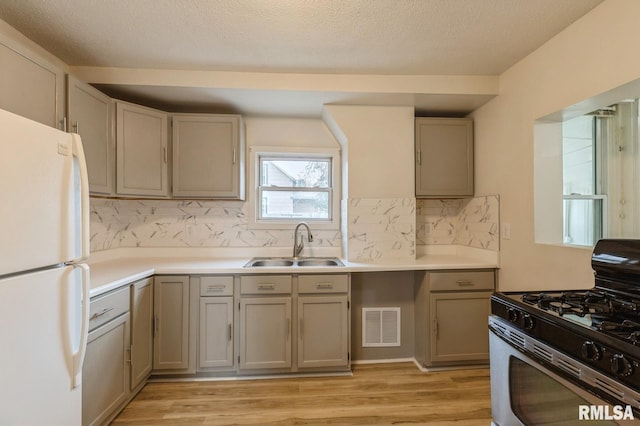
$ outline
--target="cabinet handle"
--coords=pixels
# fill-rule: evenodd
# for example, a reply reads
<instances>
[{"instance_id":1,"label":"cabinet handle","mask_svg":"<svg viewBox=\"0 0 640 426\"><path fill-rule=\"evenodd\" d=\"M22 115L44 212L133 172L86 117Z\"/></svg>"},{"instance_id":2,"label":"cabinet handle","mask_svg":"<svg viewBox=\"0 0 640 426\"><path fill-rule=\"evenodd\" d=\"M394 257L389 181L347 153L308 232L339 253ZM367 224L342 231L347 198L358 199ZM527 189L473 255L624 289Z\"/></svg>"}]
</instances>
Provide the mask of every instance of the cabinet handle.
<instances>
[{"instance_id":1,"label":"cabinet handle","mask_svg":"<svg viewBox=\"0 0 640 426\"><path fill-rule=\"evenodd\" d=\"M233 150L232 159L232 164L236 165L236 149L234 146Z\"/></svg>"},{"instance_id":2,"label":"cabinet handle","mask_svg":"<svg viewBox=\"0 0 640 426\"><path fill-rule=\"evenodd\" d=\"M208 286L207 287L207 291L220 292L224 290L225 289L225 285L210 285Z\"/></svg>"},{"instance_id":3,"label":"cabinet handle","mask_svg":"<svg viewBox=\"0 0 640 426\"><path fill-rule=\"evenodd\" d=\"M232 324L229 324L228 327L228 341L232 341Z\"/></svg>"},{"instance_id":4,"label":"cabinet handle","mask_svg":"<svg viewBox=\"0 0 640 426\"><path fill-rule=\"evenodd\" d=\"M167 164L167 149L165 146L163 149L163 158L164 164Z\"/></svg>"},{"instance_id":5,"label":"cabinet handle","mask_svg":"<svg viewBox=\"0 0 640 426\"><path fill-rule=\"evenodd\" d=\"M322 290L333 289L333 284L331 283L319 283L315 286L318 290Z\"/></svg>"},{"instance_id":6,"label":"cabinet handle","mask_svg":"<svg viewBox=\"0 0 640 426\"><path fill-rule=\"evenodd\" d=\"M434 334L436 339L438 338L439 326L437 318L435 318L434 321Z\"/></svg>"},{"instance_id":7,"label":"cabinet handle","mask_svg":"<svg viewBox=\"0 0 640 426\"><path fill-rule=\"evenodd\" d=\"M60 130L65 131L66 133L67 129L67 119L66 117L62 117L64 118L59 121Z\"/></svg>"},{"instance_id":8,"label":"cabinet handle","mask_svg":"<svg viewBox=\"0 0 640 426\"><path fill-rule=\"evenodd\" d=\"M300 318L299 323L299 331L300 339L304 338L303 337L303 320L304 319Z\"/></svg>"},{"instance_id":9,"label":"cabinet handle","mask_svg":"<svg viewBox=\"0 0 640 426\"><path fill-rule=\"evenodd\" d=\"M90 318L90 321L94 320L100 317L113 310L115 308L113 307L109 308L106 308L102 310L102 311L98 313L94 313Z\"/></svg>"},{"instance_id":10,"label":"cabinet handle","mask_svg":"<svg viewBox=\"0 0 640 426\"><path fill-rule=\"evenodd\" d=\"M291 320L292 319L288 318L286 323L285 330L287 340L289 339L291 326Z\"/></svg>"},{"instance_id":11,"label":"cabinet handle","mask_svg":"<svg viewBox=\"0 0 640 426\"><path fill-rule=\"evenodd\" d=\"M154 331L153 335L154 337L158 335L159 325L159 320L157 315L155 315L154 318Z\"/></svg>"},{"instance_id":12,"label":"cabinet handle","mask_svg":"<svg viewBox=\"0 0 640 426\"><path fill-rule=\"evenodd\" d=\"M133 365L132 357L133 345L131 345L127 350L129 356L128 359L125 359L125 362L130 364L132 367Z\"/></svg>"},{"instance_id":13,"label":"cabinet handle","mask_svg":"<svg viewBox=\"0 0 640 426\"><path fill-rule=\"evenodd\" d=\"M79 133L79 123L77 122L71 127L74 129L74 133L80 134Z\"/></svg>"},{"instance_id":14,"label":"cabinet handle","mask_svg":"<svg viewBox=\"0 0 640 426\"><path fill-rule=\"evenodd\" d=\"M417 152L417 161L420 166L422 164L421 159L421 152L419 149Z\"/></svg>"},{"instance_id":15,"label":"cabinet handle","mask_svg":"<svg viewBox=\"0 0 640 426\"><path fill-rule=\"evenodd\" d=\"M457 280L456 282L458 286L465 287L473 286L474 284L472 281L468 280Z\"/></svg>"},{"instance_id":16,"label":"cabinet handle","mask_svg":"<svg viewBox=\"0 0 640 426\"><path fill-rule=\"evenodd\" d=\"M258 285L258 290L274 290L275 288L275 284L262 284Z\"/></svg>"}]
</instances>

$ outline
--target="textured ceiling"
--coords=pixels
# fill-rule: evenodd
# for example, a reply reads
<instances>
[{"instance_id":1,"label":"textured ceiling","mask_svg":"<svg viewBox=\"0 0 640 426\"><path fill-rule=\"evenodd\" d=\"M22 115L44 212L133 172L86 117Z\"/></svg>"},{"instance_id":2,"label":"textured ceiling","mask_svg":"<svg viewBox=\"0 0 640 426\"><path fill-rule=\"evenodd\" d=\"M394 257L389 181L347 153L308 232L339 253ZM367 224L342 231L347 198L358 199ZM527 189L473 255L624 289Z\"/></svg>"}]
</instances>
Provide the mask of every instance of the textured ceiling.
<instances>
[{"instance_id":1,"label":"textured ceiling","mask_svg":"<svg viewBox=\"0 0 640 426\"><path fill-rule=\"evenodd\" d=\"M603 0L0 0L0 18L71 66L109 67L200 70L341 74L434 75L499 75L597 5Z\"/></svg>"}]
</instances>

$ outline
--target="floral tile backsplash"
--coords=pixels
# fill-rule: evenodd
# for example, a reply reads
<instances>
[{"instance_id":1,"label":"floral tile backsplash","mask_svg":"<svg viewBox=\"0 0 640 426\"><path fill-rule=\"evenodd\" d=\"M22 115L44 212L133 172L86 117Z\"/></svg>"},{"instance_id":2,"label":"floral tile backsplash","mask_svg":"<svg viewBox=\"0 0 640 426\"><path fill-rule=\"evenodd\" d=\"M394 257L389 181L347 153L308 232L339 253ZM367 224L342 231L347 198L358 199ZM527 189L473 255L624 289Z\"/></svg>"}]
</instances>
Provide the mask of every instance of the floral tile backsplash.
<instances>
[{"instance_id":1,"label":"floral tile backsplash","mask_svg":"<svg viewBox=\"0 0 640 426\"><path fill-rule=\"evenodd\" d=\"M342 247L347 258L352 261L369 261L404 258L415 258L417 245L459 245L499 251L499 199L497 195L461 200L417 200L413 198L366 199L349 199L342 202L342 231L313 230L314 238L313 245L317 247ZM240 201L128 200L91 198L91 236L90 247L92 252L123 247L288 247L293 245L292 230L256 230L249 227L248 203ZM348 235L343 243L342 234Z\"/></svg>"},{"instance_id":2,"label":"floral tile backsplash","mask_svg":"<svg viewBox=\"0 0 640 426\"><path fill-rule=\"evenodd\" d=\"M416 239L415 225L416 221L416 200L412 198L394 198L390 199L349 199L347 205L347 256L350 261L373 261L385 259L410 258L415 259Z\"/></svg>"},{"instance_id":3,"label":"floral tile backsplash","mask_svg":"<svg viewBox=\"0 0 640 426\"><path fill-rule=\"evenodd\" d=\"M426 200L417 200L416 231L416 240L418 245L428 245L449 244L465 246L495 251L499 251L499 196L495 195L464 199Z\"/></svg>"},{"instance_id":4,"label":"floral tile backsplash","mask_svg":"<svg viewBox=\"0 0 640 426\"><path fill-rule=\"evenodd\" d=\"M291 230L261 230L249 229L248 203L237 201L193 201L171 200L122 200L91 198L91 234L90 247L92 252L122 247L281 247L293 245L293 234ZM315 247L340 247L342 243L342 235L340 231L313 230Z\"/></svg>"}]
</instances>

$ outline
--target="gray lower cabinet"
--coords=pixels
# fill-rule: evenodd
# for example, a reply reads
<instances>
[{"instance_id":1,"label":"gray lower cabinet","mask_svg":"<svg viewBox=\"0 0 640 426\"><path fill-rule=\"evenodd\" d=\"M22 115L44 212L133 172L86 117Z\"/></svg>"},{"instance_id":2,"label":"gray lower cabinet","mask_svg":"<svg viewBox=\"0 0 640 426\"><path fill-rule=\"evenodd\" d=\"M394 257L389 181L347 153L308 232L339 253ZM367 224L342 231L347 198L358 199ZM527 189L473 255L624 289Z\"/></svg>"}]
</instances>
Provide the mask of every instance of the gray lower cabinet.
<instances>
[{"instance_id":1,"label":"gray lower cabinet","mask_svg":"<svg viewBox=\"0 0 640 426\"><path fill-rule=\"evenodd\" d=\"M130 365L129 360L130 336L129 290L125 287L91 300L90 307L90 329L85 359L83 366L82 402L82 425L98 425L107 423L127 401L130 395Z\"/></svg>"},{"instance_id":2,"label":"gray lower cabinet","mask_svg":"<svg viewBox=\"0 0 640 426\"><path fill-rule=\"evenodd\" d=\"M195 365L191 366L191 345L190 332L192 328L190 322L190 281L189 276L156 276L154 280L154 347L153 366L154 372L163 373L178 373L195 372Z\"/></svg>"},{"instance_id":3,"label":"gray lower cabinet","mask_svg":"<svg viewBox=\"0 0 640 426\"><path fill-rule=\"evenodd\" d=\"M416 325L415 330L416 360L426 367L442 365L487 363L489 358L489 350L487 320L490 313L490 297L495 285L495 270L471 270L469 271L448 271L423 273L416 285L415 312Z\"/></svg>"},{"instance_id":4,"label":"gray lower cabinet","mask_svg":"<svg viewBox=\"0 0 640 426\"><path fill-rule=\"evenodd\" d=\"M240 276L240 283L239 322L240 326L239 341L239 366L241 370L258 370L291 369L292 362L292 275L260 275L258 276Z\"/></svg>"},{"instance_id":5,"label":"gray lower cabinet","mask_svg":"<svg viewBox=\"0 0 640 426\"><path fill-rule=\"evenodd\" d=\"M209 371L213 369L228 369L235 366L234 357L234 297L233 276L201 276L200 281L198 352L198 371Z\"/></svg>"},{"instance_id":6,"label":"gray lower cabinet","mask_svg":"<svg viewBox=\"0 0 640 426\"><path fill-rule=\"evenodd\" d=\"M487 319L490 314L490 300L491 292L463 292L459 293L433 293L430 298L430 355L431 363L479 361L489 361L489 351L487 325Z\"/></svg>"},{"instance_id":7,"label":"gray lower cabinet","mask_svg":"<svg viewBox=\"0 0 640 426\"><path fill-rule=\"evenodd\" d=\"M292 300L290 296L282 297L258 297L240 298L240 369L288 369L292 366L291 351L291 312Z\"/></svg>"},{"instance_id":8,"label":"gray lower cabinet","mask_svg":"<svg viewBox=\"0 0 640 426\"><path fill-rule=\"evenodd\" d=\"M144 384L144 383L151 373L153 364L153 278L150 277L136 282L130 286L131 292L131 385L132 391Z\"/></svg>"},{"instance_id":9,"label":"gray lower cabinet","mask_svg":"<svg viewBox=\"0 0 640 426\"><path fill-rule=\"evenodd\" d=\"M298 280L297 323L298 328L297 353L297 368L342 367L348 367L350 362L349 349L350 322L349 307L349 276L345 274L338 275L299 275Z\"/></svg>"}]
</instances>

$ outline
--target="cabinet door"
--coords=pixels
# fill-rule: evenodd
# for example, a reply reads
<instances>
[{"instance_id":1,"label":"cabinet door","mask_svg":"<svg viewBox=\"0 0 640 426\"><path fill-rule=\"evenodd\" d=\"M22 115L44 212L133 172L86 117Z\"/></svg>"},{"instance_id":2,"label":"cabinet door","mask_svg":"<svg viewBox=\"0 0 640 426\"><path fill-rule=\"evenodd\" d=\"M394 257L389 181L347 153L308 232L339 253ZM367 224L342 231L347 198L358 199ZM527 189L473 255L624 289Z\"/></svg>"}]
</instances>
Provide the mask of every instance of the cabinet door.
<instances>
[{"instance_id":1,"label":"cabinet door","mask_svg":"<svg viewBox=\"0 0 640 426\"><path fill-rule=\"evenodd\" d=\"M111 98L89 85L69 75L67 81L67 102L69 130L81 136L88 172L90 192L101 194L112 194L114 186L115 158L115 150L113 124L113 102Z\"/></svg>"},{"instance_id":2,"label":"cabinet door","mask_svg":"<svg viewBox=\"0 0 640 426\"><path fill-rule=\"evenodd\" d=\"M473 196L473 124L471 119L445 118L416 118L415 124L416 158L416 196L432 197L455 196Z\"/></svg>"},{"instance_id":3,"label":"cabinet door","mask_svg":"<svg viewBox=\"0 0 640 426\"><path fill-rule=\"evenodd\" d=\"M154 286L154 320L155 324L153 370L164 370L187 369L189 365L189 308L190 304L189 293L189 276L156 276Z\"/></svg>"},{"instance_id":4,"label":"cabinet door","mask_svg":"<svg viewBox=\"0 0 640 426\"><path fill-rule=\"evenodd\" d=\"M64 114L64 72L50 63L4 35L0 34L0 87L0 108L61 130L61 124Z\"/></svg>"},{"instance_id":5,"label":"cabinet door","mask_svg":"<svg viewBox=\"0 0 640 426\"><path fill-rule=\"evenodd\" d=\"M291 297L265 297L261 298L242 298L240 302L240 369L278 369L291 367Z\"/></svg>"},{"instance_id":6,"label":"cabinet door","mask_svg":"<svg viewBox=\"0 0 640 426\"><path fill-rule=\"evenodd\" d=\"M349 331L348 310L348 301L347 296L310 296L298 298L298 367L303 368L337 366L348 366L348 335Z\"/></svg>"},{"instance_id":7,"label":"cabinet door","mask_svg":"<svg viewBox=\"0 0 640 426\"><path fill-rule=\"evenodd\" d=\"M167 114L164 112L124 102L118 101L116 107L117 185L117 193L123 195L152 196L168 196L168 189L167 164L168 160L167 143Z\"/></svg>"},{"instance_id":8,"label":"cabinet door","mask_svg":"<svg viewBox=\"0 0 640 426\"><path fill-rule=\"evenodd\" d=\"M129 396L129 365L127 353L130 345L130 317L127 313L89 333L85 360L83 365L82 402L82 425L100 425L118 410Z\"/></svg>"},{"instance_id":9,"label":"cabinet door","mask_svg":"<svg viewBox=\"0 0 640 426\"><path fill-rule=\"evenodd\" d=\"M153 278L147 278L131 285L131 304L132 322L131 345L131 390L135 389L148 377L152 370L153 352Z\"/></svg>"},{"instance_id":10,"label":"cabinet door","mask_svg":"<svg viewBox=\"0 0 640 426\"><path fill-rule=\"evenodd\" d=\"M199 339L199 357L198 364L199 368L229 367L234 365L233 358L233 297L202 297L200 300L200 310L199 314L200 318Z\"/></svg>"},{"instance_id":11,"label":"cabinet door","mask_svg":"<svg viewBox=\"0 0 640 426\"><path fill-rule=\"evenodd\" d=\"M244 153L241 142L240 117L231 115L180 115L172 117L173 129L173 182L173 195L177 197L200 197L215 198L244 199L244 180L241 176L244 172Z\"/></svg>"},{"instance_id":12,"label":"cabinet door","mask_svg":"<svg viewBox=\"0 0 640 426\"><path fill-rule=\"evenodd\" d=\"M490 292L461 292L457 293L432 293L430 297L430 353L432 362L469 361L479 361L488 360L489 352L487 321L490 311Z\"/></svg>"}]
</instances>

